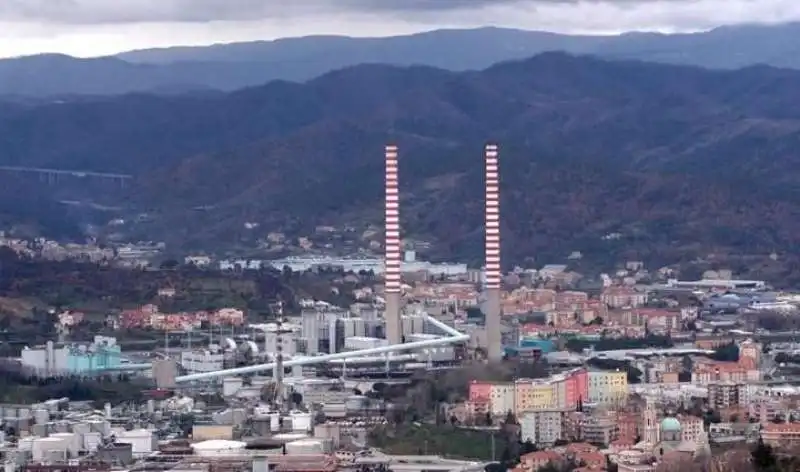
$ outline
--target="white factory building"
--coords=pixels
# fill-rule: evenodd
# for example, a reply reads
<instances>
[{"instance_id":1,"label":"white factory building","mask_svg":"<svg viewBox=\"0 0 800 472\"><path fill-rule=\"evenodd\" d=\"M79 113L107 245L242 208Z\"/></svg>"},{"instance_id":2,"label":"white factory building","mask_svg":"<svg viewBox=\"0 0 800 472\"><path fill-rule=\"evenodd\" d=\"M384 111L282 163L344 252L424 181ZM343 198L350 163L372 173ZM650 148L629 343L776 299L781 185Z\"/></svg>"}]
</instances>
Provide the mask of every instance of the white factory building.
<instances>
[{"instance_id":1,"label":"white factory building","mask_svg":"<svg viewBox=\"0 0 800 472\"><path fill-rule=\"evenodd\" d=\"M225 355L223 351L218 349L209 349L185 351L181 352L180 357L180 364L188 373L201 373L217 371L225 368Z\"/></svg>"},{"instance_id":2,"label":"white factory building","mask_svg":"<svg viewBox=\"0 0 800 472\"><path fill-rule=\"evenodd\" d=\"M345 272L372 272L377 275L384 272L384 258L338 258L326 256L317 257L290 257L271 261L251 260L232 260L220 261L220 270L233 270L237 268L253 270L257 270L266 264L279 271L288 266L293 272L303 272L321 267L330 268L338 268ZM407 273L420 272L427 272L432 275L450 277L464 275L468 273L467 265L460 263L433 263L425 261L417 261L415 251L406 251L405 258L401 266L403 271Z\"/></svg>"}]
</instances>

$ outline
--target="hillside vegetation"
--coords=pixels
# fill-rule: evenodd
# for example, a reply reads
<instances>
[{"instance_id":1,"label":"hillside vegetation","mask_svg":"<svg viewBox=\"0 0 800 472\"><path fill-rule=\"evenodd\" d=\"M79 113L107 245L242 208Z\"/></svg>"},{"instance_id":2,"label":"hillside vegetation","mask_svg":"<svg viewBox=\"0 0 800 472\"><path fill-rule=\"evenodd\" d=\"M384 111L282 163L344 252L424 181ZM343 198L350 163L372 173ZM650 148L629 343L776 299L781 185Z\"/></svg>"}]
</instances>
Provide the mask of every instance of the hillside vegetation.
<instances>
[{"instance_id":1,"label":"hillside vegetation","mask_svg":"<svg viewBox=\"0 0 800 472\"><path fill-rule=\"evenodd\" d=\"M42 106L10 105L0 109L0 163L134 173L138 180L128 196L129 209L149 210L154 220L146 229L187 247L236 241L244 222L257 221L265 231L276 229L304 230L318 224L381 223L382 144L394 140L401 148L402 215L405 235L433 241L433 256L480 259L482 239L482 146L488 139L501 143L503 235L506 260L560 261L572 251L672 262L718 252L762 254L792 250L800 237L798 198L800 126L800 72L760 67L725 72L636 62L613 62L549 52L525 61L500 64L480 72L458 73L423 67L360 66L337 71L303 84L278 82L229 94L198 97L127 96ZM619 239L604 240L611 233Z\"/></svg>"}]
</instances>

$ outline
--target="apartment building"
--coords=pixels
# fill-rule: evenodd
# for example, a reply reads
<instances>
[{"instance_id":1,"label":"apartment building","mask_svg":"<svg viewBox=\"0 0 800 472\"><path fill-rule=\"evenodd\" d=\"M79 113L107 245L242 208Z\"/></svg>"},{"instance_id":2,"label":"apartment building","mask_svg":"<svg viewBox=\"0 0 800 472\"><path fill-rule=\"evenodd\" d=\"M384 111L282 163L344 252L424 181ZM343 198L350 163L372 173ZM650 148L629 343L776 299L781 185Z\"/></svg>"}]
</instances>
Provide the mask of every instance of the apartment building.
<instances>
[{"instance_id":1,"label":"apartment building","mask_svg":"<svg viewBox=\"0 0 800 472\"><path fill-rule=\"evenodd\" d=\"M554 375L546 379L521 379L514 382L499 382L495 383L474 381L470 384L469 395L469 401L476 404L485 403L492 415L504 415L510 411L517 414L529 411L536 411L554 409L575 409L580 402L585 402L589 396L588 389L588 372L584 369L580 368L564 373Z\"/></svg>"},{"instance_id":2,"label":"apartment building","mask_svg":"<svg viewBox=\"0 0 800 472\"><path fill-rule=\"evenodd\" d=\"M581 426L582 434L582 439L587 442L592 444L609 445L619 437L619 428L616 419L612 414L607 416L587 417Z\"/></svg>"},{"instance_id":3,"label":"apartment building","mask_svg":"<svg viewBox=\"0 0 800 472\"><path fill-rule=\"evenodd\" d=\"M800 442L800 423L767 423L762 426L761 437L765 443L774 447L778 447L797 446Z\"/></svg>"},{"instance_id":4,"label":"apartment building","mask_svg":"<svg viewBox=\"0 0 800 472\"><path fill-rule=\"evenodd\" d=\"M676 418L679 420L681 427L681 438L683 442L695 443L700 439L701 435L704 431L704 424L703 419L695 416L687 415L680 415Z\"/></svg>"},{"instance_id":5,"label":"apartment building","mask_svg":"<svg viewBox=\"0 0 800 472\"><path fill-rule=\"evenodd\" d=\"M589 402L607 405L617 404L625 401L628 395L628 388L627 373L624 371L590 371L588 374L588 398Z\"/></svg>"},{"instance_id":6,"label":"apartment building","mask_svg":"<svg viewBox=\"0 0 800 472\"><path fill-rule=\"evenodd\" d=\"M601 295L601 301L609 307L612 308L625 308L630 307L634 308L644 305L647 301L647 294L643 292L638 292L629 287L613 286L605 289Z\"/></svg>"},{"instance_id":7,"label":"apartment building","mask_svg":"<svg viewBox=\"0 0 800 472\"><path fill-rule=\"evenodd\" d=\"M557 407L557 397L556 393L557 387L555 383L548 381L530 381L523 380L516 382L515 386L516 404L516 411L519 413L549 409Z\"/></svg>"},{"instance_id":8,"label":"apartment building","mask_svg":"<svg viewBox=\"0 0 800 472\"><path fill-rule=\"evenodd\" d=\"M733 406L744 406L748 404L749 399L748 388L747 384L729 381L725 382L713 382L708 384L708 398L709 406L718 411Z\"/></svg>"},{"instance_id":9,"label":"apartment building","mask_svg":"<svg viewBox=\"0 0 800 472\"><path fill-rule=\"evenodd\" d=\"M746 383L749 381L756 381L760 379L760 374L758 370L750 370L744 365L734 362L696 362L692 371L692 383L702 385L707 385L711 383L720 382Z\"/></svg>"},{"instance_id":10,"label":"apartment building","mask_svg":"<svg viewBox=\"0 0 800 472\"><path fill-rule=\"evenodd\" d=\"M556 441L564 438L563 429L564 410L544 410L538 411L526 412L519 416L519 420L521 429L521 437L523 441L529 440L538 445L553 445Z\"/></svg>"}]
</instances>

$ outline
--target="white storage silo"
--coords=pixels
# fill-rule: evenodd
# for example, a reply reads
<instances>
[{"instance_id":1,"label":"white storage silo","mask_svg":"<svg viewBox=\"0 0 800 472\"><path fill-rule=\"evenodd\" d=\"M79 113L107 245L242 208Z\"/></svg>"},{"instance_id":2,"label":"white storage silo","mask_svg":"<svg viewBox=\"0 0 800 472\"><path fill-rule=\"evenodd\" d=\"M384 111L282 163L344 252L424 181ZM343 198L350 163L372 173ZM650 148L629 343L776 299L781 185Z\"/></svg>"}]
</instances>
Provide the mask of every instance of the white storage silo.
<instances>
[{"instance_id":1,"label":"white storage silo","mask_svg":"<svg viewBox=\"0 0 800 472\"><path fill-rule=\"evenodd\" d=\"M105 436L109 435L111 432L111 426L109 422L104 420L89 420L88 423L91 431L98 432Z\"/></svg>"},{"instance_id":2,"label":"white storage silo","mask_svg":"<svg viewBox=\"0 0 800 472\"><path fill-rule=\"evenodd\" d=\"M83 450L93 452L97 450L102 442L102 437L100 433L96 432L87 432L82 434L83 438Z\"/></svg>"},{"instance_id":3,"label":"white storage silo","mask_svg":"<svg viewBox=\"0 0 800 472\"><path fill-rule=\"evenodd\" d=\"M38 408L34 410L33 415L35 424L43 425L49 422L50 418L50 413L47 409L43 408Z\"/></svg>"},{"instance_id":4,"label":"white storage silo","mask_svg":"<svg viewBox=\"0 0 800 472\"><path fill-rule=\"evenodd\" d=\"M132 448L132 453L136 456L146 455L153 452L154 442L155 441L153 432L145 429L135 429L137 430L123 431L116 435L116 442L131 444Z\"/></svg>"},{"instance_id":5,"label":"white storage silo","mask_svg":"<svg viewBox=\"0 0 800 472\"><path fill-rule=\"evenodd\" d=\"M76 423L72 424L71 428L72 432L79 434L85 434L91 431L91 429L88 423L82 422L80 423Z\"/></svg>"},{"instance_id":6,"label":"white storage silo","mask_svg":"<svg viewBox=\"0 0 800 472\"><path fill-rule=\"evenodd\" d=\"M69 459L68 452L63 450L50 450L45 452L43 457L42 462L52 464L60 464L64 462Z\"/></svg>"},{"instance_id":7,"label":"white storage silo","mask_svg":"<svg viewBox=\"0 0 800 472\"><path fill-rule=\"evenodd\" d=\"M82 446L82 440L79 434L71 433L56 433L49 436L52 438L58 438L63 440L68 453L70 457L77 457L80 450Z\"/></svg>"},{"instance_id":8,"label":"white storage silo","mask_svg":"<svg viewBox=\"0 0 800 472\"><path fill-rule=\"evenodd\" d=\"M246 445L246 443L240 441L218 440L209 440L190 445L197 456L208 456L212 457L238 455L242 454Z\"/></svg>"},{"instance_id":9,"label":"white storage silo","mask_svg":"<svg viewBox=\"0 0 800 472\"><path fill-rule=\"evenodd\" d=\"M40 437L34 436L29 436L27 437L23 437L18 440L18 450L22 451L26 451L30 452L33 448L33 442Z\"/></svg>"},{"instance_id":10,"label":"white storage silo","mask_svg":"<svg viewBox=\"0 0 800 472\"><path fill-rule=\"evenodd\" d=\"M297 411L290 413L291 422L293 431L303 431L310 432L313 426L312 421L312 415L309 413Z\"/></svg>"},{"instance_id":11,"label":"white storage silo","mask_svg":"<svg viewBox=\"0 0 800 472\"><path fill-rule=\"evenodd\" d=\"M223 392L223 396L227 397L235 395L243 386L243 379L240 377L224 377L223 380L223 384L222 388Z\"/></svg>"},{"instance_id":12,"label":"white storage silo","mask_svg":"<svg viewBox=\"0 0 800 472\"><path fill-rule=\"evenodd\" d=\"M287 455L319 455L324 454L324 446L322 441L315 439L303 439L285 443Z\"/></svg>"},{"instance_id":13,"label":"white storage silo","mask_svg":"<svg viewBox=\"0 0 800 472\"><path fill-rule=\"evenodd\" d=\"M49 438L36 438L32 443L32 459L37 462L42 462L47 460L52 451L60 451L66 459L67 446L64 440L60 438Z\"/></svg>"},{"instance_id":14,"label":"white storage silo","mask_svg":"<svg viewBox=\"0 0 800 472\"><path fill-rule=\"evenodd\" d=\"M268 414L270 422L270 431L274 433L279 432L281 428L281 420L280 413L276 412L272 412Z\"/></svg>"},{"instance_id":15,"label":"white storage silo","mask_svg":"<svg viewBox=\"0 0 800 472\"><path fill-rule=\"evenodd\" d=\"M261 456L257 456L253 458L253 459L251 472L269 472L269 461L268 457Z\"/></svg>"}]
</instances>

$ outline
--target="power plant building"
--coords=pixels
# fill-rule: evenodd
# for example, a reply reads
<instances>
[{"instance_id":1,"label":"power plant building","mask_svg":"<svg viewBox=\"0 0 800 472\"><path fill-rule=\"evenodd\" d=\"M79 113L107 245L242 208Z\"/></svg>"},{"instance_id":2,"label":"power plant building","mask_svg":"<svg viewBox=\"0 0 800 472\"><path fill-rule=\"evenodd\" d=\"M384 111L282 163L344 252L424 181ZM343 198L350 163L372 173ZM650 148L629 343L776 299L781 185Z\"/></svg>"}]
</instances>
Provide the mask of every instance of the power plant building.
<instances>
[{"instance_id":1,"label":"power plant building","mask_svg":"<svg viewBox=\"0 0 800 472\"><path fill-rule=\"evenodd\" d=\"M90 345L75 344L57 345L50 340L43 346L23 349L21 353L21 362L23 366L30 369L40 376L46 377L86 373L116 368L121 365L121 350L114 337L96 336L94 340Z\"/></svg>"}]
</instances>

